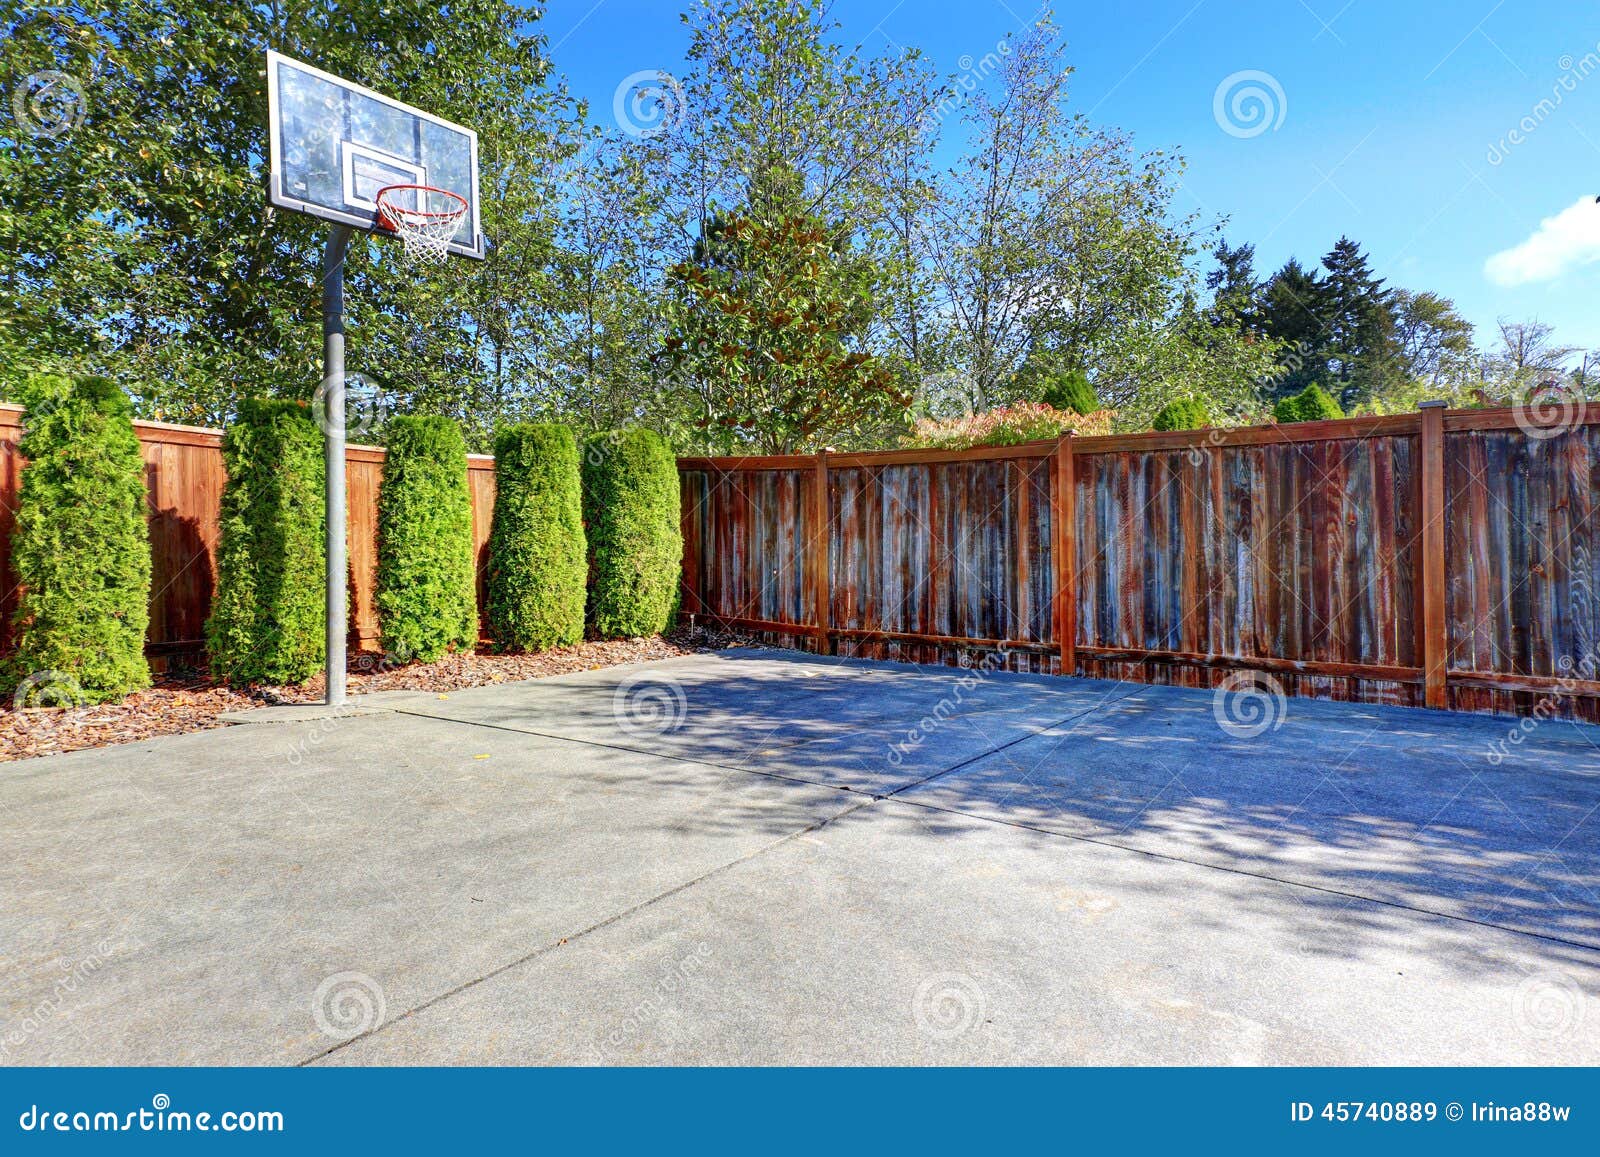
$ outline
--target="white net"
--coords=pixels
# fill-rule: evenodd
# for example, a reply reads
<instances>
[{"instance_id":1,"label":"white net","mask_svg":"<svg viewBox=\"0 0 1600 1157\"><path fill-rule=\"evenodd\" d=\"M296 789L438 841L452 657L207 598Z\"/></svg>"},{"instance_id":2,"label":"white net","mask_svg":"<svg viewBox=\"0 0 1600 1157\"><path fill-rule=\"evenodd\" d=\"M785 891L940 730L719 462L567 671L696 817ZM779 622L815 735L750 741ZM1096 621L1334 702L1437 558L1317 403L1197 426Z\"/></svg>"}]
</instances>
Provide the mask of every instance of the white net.
<instances>
[{"instance_id":1,"label":"white net","mask_svg":"<svg viewBox=\"0 0 1600 1157\"><path fill-rule=\"evenodd\" d=\"M402 241L406 258L411 261L439 263L449 255L449 247L468 208L467 201L448 191L422 186L402 185L387 187L379 192L376 199L379 223L393 231Z\"/></svg>"}]
</instances>

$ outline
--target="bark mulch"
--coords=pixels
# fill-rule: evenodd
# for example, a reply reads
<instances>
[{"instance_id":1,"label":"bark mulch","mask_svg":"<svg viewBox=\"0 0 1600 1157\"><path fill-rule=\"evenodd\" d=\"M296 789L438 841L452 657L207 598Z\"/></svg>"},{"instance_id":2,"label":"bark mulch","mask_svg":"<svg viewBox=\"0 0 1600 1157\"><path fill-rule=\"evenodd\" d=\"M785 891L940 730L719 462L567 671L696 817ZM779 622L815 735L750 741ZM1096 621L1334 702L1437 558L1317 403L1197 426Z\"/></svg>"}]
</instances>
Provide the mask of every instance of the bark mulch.
<instances>
[{"instance_id":1,"label":"bark mulch","mask_svg":"<svg viewBox=\"0 0 1600 1157\"><path fill-rule=\"evenodd\" d=\"M216 719L222 713L267 705L320 702L325 681L321 675L296 686L232 688L201 677L158 676L153 688L130 695L119 703L65 708L45 707L15 710L10 697L0 702L0 762L16 760L227 726ZM746 644L741 636L697 627L677 630L665 636L594 642L532 654L458 653L432 663L389 664L381 655L362 653L350 656L348 685L352 694L392 690L448 691L667 658Z\"/></svg>"}]
</instances>

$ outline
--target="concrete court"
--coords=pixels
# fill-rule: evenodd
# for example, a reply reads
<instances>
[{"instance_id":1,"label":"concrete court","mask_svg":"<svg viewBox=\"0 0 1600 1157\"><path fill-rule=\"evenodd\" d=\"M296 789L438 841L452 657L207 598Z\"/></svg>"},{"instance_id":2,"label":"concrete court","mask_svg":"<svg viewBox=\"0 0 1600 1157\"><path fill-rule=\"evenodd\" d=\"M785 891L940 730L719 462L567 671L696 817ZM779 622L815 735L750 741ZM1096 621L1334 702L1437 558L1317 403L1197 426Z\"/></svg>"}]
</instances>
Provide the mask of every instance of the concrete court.
<instances>
[{"instance_id":1,"label":"concrete court","mask_svg":"<svg viewBox=\"0 0 1600 1157\"><path fill-rule=\"evenodd\" d=\"M1600 729L1544 721L1496 762L1488 757L1513 720L1298 700L1272 705L1261 735L1231 734L1218 723L1211 692L735 650L449 694L389 693L361 700L388 711L344 719L242 726L0 766L0 1058L4 1063L265 1064L573 1063L1600 1064Z\"/></svg>"}]
</instances>

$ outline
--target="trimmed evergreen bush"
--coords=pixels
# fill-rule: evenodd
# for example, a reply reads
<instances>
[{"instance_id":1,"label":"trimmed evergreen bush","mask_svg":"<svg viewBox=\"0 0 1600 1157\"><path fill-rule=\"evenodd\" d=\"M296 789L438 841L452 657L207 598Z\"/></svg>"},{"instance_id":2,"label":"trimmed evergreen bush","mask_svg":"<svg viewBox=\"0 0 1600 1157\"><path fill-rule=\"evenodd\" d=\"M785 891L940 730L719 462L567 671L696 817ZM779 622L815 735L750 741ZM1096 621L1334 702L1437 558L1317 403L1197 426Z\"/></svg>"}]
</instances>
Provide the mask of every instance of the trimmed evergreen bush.
<instances>
[{"instance_id":1,"label":"trimmed evergreen bush","mask_svg":"<svg viewBox=\"0 0 1600 1157\"><path fill-rule=\"evenodd\" d=\"M144 651L151 583L151 562L144 464L128 398L117 384L105 378L30 375L18 395L27 407L19 449L27 464L21 475L18 512L12 539L12 566L23 591L14 619L18 647L9 664L10 683L32 682L28 702L41 706L108 701L150 685Z\"/></svg>"},{"instance_id":2,"label":"trimmed evergreen bush","mask_svg":"<svg viewBox=\"0 0 1600 1157\"><path fill-rule=\"evenodd\" d=\"M491 531L488 588L490 630L498 646L506 650L535 650L578 643L583 639L587 550L582 521L578 448L572 432L563 426L528 423L502 430L495 442L497 492Z\"/></svg>"},{"instance_id":3,"label":"trimmed evergreen bush","mask_svg":"<svg viewBox=\"0 0 1600 1157\"><path fill-rule=\"evenodd\" d=\"M385 650L394 655L426 661L437 660L452 648L470 648L478 636L471 503L467 472L466 443L459 426L448 417L404 416L392 419L387 427L386 454L379 499L376 604Z\"/></svg>"},{"instance_id":4,"label":"trimmed evergreen bush","mask_svg":"<svg viewBox=\"0 0 1600 1157\"><path fill-rule=\"evenodd\" d=\"M222 440L227 482L222 495L216 585L207 633L213 672L235 682L295 683L305 680L322 668L325 656L325 476L322 434L309 408L302 402L245 398Z\"/></svg>"},{"instance_id":5,"label":"trimmed evergreen bush","mask_svg":"<svg viewBox=\"0 0 1600 1157\"><path fill-rule=\"evenodd\" d=\"M590 562L587 616L590 631L599 638L627 638L655 634L671 628L677 609L683 545L680 522L680 486L675 459L666 441L649 430L633 429L600 433L587 440L583 464L583 507Z\"/></svg>"},{"instance_id":6,"label":"trimmed evergreen bush","mask_svg":"<svg viewBox=\"0 0 1600 1157\"><path fill-rule=\"evenodd\" d=\"M1157 414L1153 422L1153 429L1157 431L1174 431L1204 428L1210 424L1210 415L1207 406L1196 398L1180 398L1167 403Z\"/></svg>"},{"instance_id":7,"label":"trimmed evergreen bush","mask_svg":"<svg viewBox=\"0 0 1600 1157\"><path fill-rule=\"evenodd\" d=\"M1085 374L1078 370L1061 371L1047 381L1041 395L1041 401L1056 409L1081 415L1093 414L1100 410L1100 405L1094 388Z\"/></svg>"},{"instance_id":8,"label":"trimmed evergreen bush","mask_svg":"<svg viewBox=\"0 0 1600 1157\"><path fill-rule=\"evenodd\" d=\"M1317 384L1313 382L1298 394L1280 400L1274 408L1274 418L1281 423L1303 422L1345 417L1338 403Z\"/></svg>"}]
</instances>

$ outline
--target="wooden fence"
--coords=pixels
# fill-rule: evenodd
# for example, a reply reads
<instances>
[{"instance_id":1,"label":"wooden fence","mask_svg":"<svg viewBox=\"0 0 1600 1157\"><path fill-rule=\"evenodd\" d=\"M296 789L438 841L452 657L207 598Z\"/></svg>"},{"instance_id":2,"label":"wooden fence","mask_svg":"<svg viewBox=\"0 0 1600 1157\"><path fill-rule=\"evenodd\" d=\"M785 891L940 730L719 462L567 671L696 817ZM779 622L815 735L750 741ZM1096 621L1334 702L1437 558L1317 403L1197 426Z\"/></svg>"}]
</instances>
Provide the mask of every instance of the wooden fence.
<instances>
[{"instance_id":1,"label":"wooden fence","mask_svg":"<svg viewBox=\"0 0 1600 1157\"><path fill-rule=\"evenodd\" d=\"M1600 406L1579 406L1556 428L1540 428L1525 411L1424 408L1418 413L1294 425L1069 439L1007 448L679 460L684 502L686 612L824 652L931 662L968 661L974 652L999 653L1011 668L1210 687L1240 670L1267 672L1291 695L1522 714L1552 696L1562 711L1600 719L1600 519Z\"/></svg>"},{"instance_id":2,"label":"wooden fence","mask_svg":"<svg viewBox=\"0 0 1600 1157\"><path fill-rule=\"evenodd\" d=\"M205 624L213 590L221 492L225 478L219 430L138 421L134 424L142 445L150 504L153 577L147 652L155 669L193 664L203 656ZM379 634L374 602L377 502L385 452L373 447L351 446L347 449L348 545L352 648L376 648ZM10 623L19 590L9 566L10 537L16 511L22 462L17 449L22 411L15 406L0 406L0 639L0 654L9 648ZM481 609L483 605L483 580L494 495L493 458L471 454L468 464Z\"/></svg>"}]
</instances>

